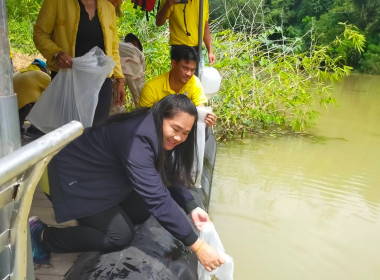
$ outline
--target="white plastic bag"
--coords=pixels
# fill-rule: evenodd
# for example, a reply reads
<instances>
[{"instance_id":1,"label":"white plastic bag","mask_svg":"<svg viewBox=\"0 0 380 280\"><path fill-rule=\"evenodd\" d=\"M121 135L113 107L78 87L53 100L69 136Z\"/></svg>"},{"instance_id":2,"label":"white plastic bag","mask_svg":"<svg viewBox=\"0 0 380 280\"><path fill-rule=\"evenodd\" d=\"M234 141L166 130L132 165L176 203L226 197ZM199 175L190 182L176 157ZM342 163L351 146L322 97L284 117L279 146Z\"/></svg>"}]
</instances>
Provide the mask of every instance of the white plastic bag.
<instances>
[{"instance_id":1,"label":"white plastic bag","mask_svg":"<svg viewBox=\"0 0 380 280\"><path fill-rule=\"evenodd\" d=\"M196 182L195 183L195 187L200 188L201 188L201 176L203 168L203 163L205 144L205 130L206 126L205 122L205 118L207 114L212 112L212 108L210 107L205 107L199 106L201 107L197 107L198 114L197 129L197 149L198 165L193 167L194 171L198 169L198 177Z\"/></svg>"},{"instance_id":2,"label":"white plastic bag","mask_svg":"<svg viewBox=\"0 0 380 280\"><path fill-rule=\"evenodd\" d=\"M219 90L220 88L222 78L221 77L218 71L214 67L208 66L203 68L201 73L200 75L200 79L203 86L206 97L208 100L215 96Z\"/></svg>"},{"instance_id":3,"label":"white plastic bag","mask_svg":"<svg viewBox=\"0 0 380 280\"><path fill-rule=\"evenodd\" d=\"M211 275L215 275L216 278L220 280L233 280L234 265L232 257L226 254L223 246L221 242L218 234L212 222L206 222L202 227L199 237L205 242L212 246L224 259L225 263L216 269L211 272L207 271L199 261L198 264L198 280L211 280Z\"/></svg>"},{"instance_id":4,"label":"white plastic bag","mask_svg":"<svg viewBox=\"0 0 380 280\"><path fill-rule=\"evenodd\" d=\"M26 119L39 129L45 133L49 132L73 120L79 121L86 127L92 126L92 124L98 100L99 91L107 76L115 66L115 63L111 57L106 56L100 48L94 47L87 53L81 57L73 58L73 65L71 69L61 69L35 104Z\"/></svg>"}]
</instances>

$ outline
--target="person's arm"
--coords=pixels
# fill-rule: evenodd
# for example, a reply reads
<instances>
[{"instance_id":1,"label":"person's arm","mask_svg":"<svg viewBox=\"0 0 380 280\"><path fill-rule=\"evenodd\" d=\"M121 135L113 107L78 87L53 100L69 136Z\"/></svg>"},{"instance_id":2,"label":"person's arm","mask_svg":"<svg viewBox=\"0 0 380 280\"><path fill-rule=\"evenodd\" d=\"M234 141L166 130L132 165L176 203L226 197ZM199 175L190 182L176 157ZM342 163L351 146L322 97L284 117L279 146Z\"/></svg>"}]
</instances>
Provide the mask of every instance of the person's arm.
<instances>
[{"instance_id":1,"label":"person's arm","mask_svg":"<svg viewBox=\"0 0 380 280\"><path fill-rule=\"evenodd\" d=\"M120 158L125 167L126 173L133 185L133 189L137 192L144 202L149 212L156 218L159 223L175 237L181 241L184 245L189 247L196 255L201 264L209 271L217 268L224 262L223 258L216 252L216 250L206 243L200 240L194 231L190 223L171 196L167 188L163 185L159 174L155 167L155 159L157 151L154 152L157 143L153 125L152 127L153 119L148 118L140 122L141 126L151 133L144 136L141 135L146 133L139 133L140 135L134 135L133 141L130 146L134 148L125 149L123 140L119 142Z\"/></svg>"},{"instance_id":2,"label":"person's arm","mask_svg":"<svg viewBox=\"0 0 380 280\"><path fill-rule=\"evenodd\" d=\"M172 197L177 203L180 207L184 209L187 214L189 214L195 209L199 206L195 203L194 198L190 191L183 186L171 186L173 187L168 188Z\"/></svg>"},{"instance_id":3,"label":"person's arm","mask_svg":"<svg viewBox=\"0 0 380 280\"><path fill-rule=\"evenodd\" d=\"M125 101L126 95L124 80L123 78L119 78L115 80L117 81L116 94L117 94L115 102L116 105L123 106Z\"/></svg>"},{"instance_id":4,"label":"person's arm","mask_svg":"<svg viewBox=\"0 0 380 280\"><path fill-rule=\"evenodd\" d=\"M135 156L139 158L134 161L134 171L136 182L140 182L136 186L135 190L142 198L147 205L149 210L159 223L173 235L180 240L196 254L197 258L207 271L212 271L224 263L223 259L213 247L198 238L194 232L189 222L180 210L172 198L166 187L162 186L161 178L155 170L152 154L147 157L149 166L140 165L145 162L140 151L147 151L148 143L144 140L144 144L140 147L133 145L137 150ZM198 207L191 212L193 221L197 226L200 222L204 222L208 217L207 213Z\"/></svg>"},{"instance_id":5,"label":"person's arm","mask_svg":"<svg viewBox=\"0 0 380 280\"><path fill-rule=\"evenodd\" d=\"M188 219L171 196L168 190L163 184L160 176L155 166L155 160L157 152L153 152L157 147L156 130L155 132L153 117L148 117L139 123L142 128L138 131L144 130L138 135L121 135L121 139L128 137L129 146L127 150L125 147L125 141L118 140L118 147L120 159L125 169L126 175L132 187L139 195L144 202L149 212L156 218L159 223L175 237L181 241L184 245L188 246L192 244L197 240L197 236L192 227ZM148 121L146 120L152 118Z\"/></svg>"},{"instance_id":6,"label":"person's arm","mask_svg":"<svg viewBox=\"0 0 380 280\"><path fill-rule=\"evenodd\" d=\"M48 60L52 60L55 54L61 51L63 52L63 49L59 46L51 39L51 35L54 31L56 25L57 15L57 2L53 0L45 0L42 5L34 27L33 38L36 47L44 57Z\"/></svg>"},{"instance_id":7,"label":"person's arm","mask_svg":"<svg viewBox=\"0 0 380 280\"><path fill-rule=\"evenodd\" d=\"M72 56L68 53L64 52L62 48L55 43L51 38L52 32L53 34L55 28L58 15L58 5L57 1L53 0L47 0L43 2L43 3L34 27L33 39L36 47L45 58L49 61L55 59L59 68L72 68Z\"/></svg>"},{"instance_id":8,"label":"person's arm","mask_svg":"<svg viewBox=\"0 0 380 280\"><path fill-rule=\"evenodd\" d=\"M165 23L168 18L168 14L171 7L173 5L177 3L179 3L180 0L166 0L162 5L156 16L156 24L157 26L161 26Z\"/></svg>"},{"instance_id":9,"label":"person's arm","mask_svg":"<svg viewBox=\"0 0 380 280\"><path fill-rule=\"evenodd\" d=\"M113 70L113 76L116 80L117 85L116 86L116 97L114 101L116 105L122 106L124 104L126 96L125 86L124 81L124 76L122 72L120 57L119 48L119 41L118 32L116 24L116 15L115 10L113 5L112 4L107 6L110 10L111 8L112 23L112 27L109 35L111 36L112 44L112 57L115 63L115 66Z\"/></svg>"},{"instance_id":10,"label":"person's arm","mask_svg":"<svg viewBox=\"0 0 380 280\"><path fill-rule=\"evenodd\" d=\"M112 5L110 5L110 6L112 10L112 27L110 32L108 36L111 36L112 46L112 57L115 63L113 77L117 79L123 79L124 77L121 66L120 56L119 47L119 43L118 30L116 24L116 15L115 13Z\"/></svg>"},{"instance_id":11,"label":"person's arm","mask_svg":"<svg viewBox=\"0 0 380 280\"><path fill-rule=\"evenodd\" d=\"M203 38L206 48L208 52L208 54L209 64L212 65L214 64L216 59L214 53L213 55L212 45L212 41L211 34L208 21L205 22L204 38Z\"/></svg>"}]
</instances>

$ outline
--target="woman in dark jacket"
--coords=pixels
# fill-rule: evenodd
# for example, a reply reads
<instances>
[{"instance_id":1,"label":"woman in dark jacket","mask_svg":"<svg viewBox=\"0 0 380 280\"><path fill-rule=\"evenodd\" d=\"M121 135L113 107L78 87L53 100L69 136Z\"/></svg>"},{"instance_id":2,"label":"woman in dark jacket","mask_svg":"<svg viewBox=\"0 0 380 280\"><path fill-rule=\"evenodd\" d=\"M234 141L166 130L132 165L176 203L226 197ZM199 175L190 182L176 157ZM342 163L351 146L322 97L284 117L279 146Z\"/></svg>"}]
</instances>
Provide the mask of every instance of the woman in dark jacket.
<instances>
[{"instance_id":1,"label":"woman in dark jacket","mask_svg":"<svg viewBox=\"0 0 380 280\"><path fill-rule=\"evenodd\" d=\"M106 252L120 250L132 241L134 234L134 224L142 223L152 214L165 229L195 252L200 262L210 271L220 266L224 261L212 247L200 240L178 205L182 207L188 215L190 213L195 226L209 220L208 214L197 206L192 195L188 189L193 183L192 170L195 149L197 110L191 101L184 95L170 95L149 109L142 109L128 114L114 115L105 125L86 129L83 135L71 143L53 158L48 167L50 193L57 222L62 222L74 219L78 220L79 226L64 228L48 227L36 217L30 218L30 224L32 239L33 256L36 263L45 263L49 261L50 252L64 253L69 252L98 251Z\"/></svg>"}]
</instances>

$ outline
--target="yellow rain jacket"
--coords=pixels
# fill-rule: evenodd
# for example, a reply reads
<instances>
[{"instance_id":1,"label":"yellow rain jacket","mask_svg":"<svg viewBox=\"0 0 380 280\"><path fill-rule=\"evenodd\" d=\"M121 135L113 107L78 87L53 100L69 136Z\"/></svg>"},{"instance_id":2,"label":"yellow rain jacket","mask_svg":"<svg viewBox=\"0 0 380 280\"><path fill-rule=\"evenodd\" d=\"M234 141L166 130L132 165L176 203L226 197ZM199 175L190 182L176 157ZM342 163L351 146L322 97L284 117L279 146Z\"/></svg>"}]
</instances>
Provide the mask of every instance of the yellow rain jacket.
<instances>
[{"instance_id":1,"label":"yellow rain jacket","mask_svg":"<svg viewBox=\"0 0 380 280\"><path fill-rule=\"evenodd\" d=\"M56 60L53 56L59 51L63 51L75 58L75 46L80 16L80 8L78 0L45 0L42 6L35 25L33 37L36 47L47 60L48 69L59 72L59 68ZM120 78L124 77L121 70L119 51L119 42L118 33L116 25L116 16L114 6L107 0L97 0L97 6L98 14L104 37L105 52L108 56L112 57L116 64L113 70L108 77Z\"/></svg>"}]
</instances>

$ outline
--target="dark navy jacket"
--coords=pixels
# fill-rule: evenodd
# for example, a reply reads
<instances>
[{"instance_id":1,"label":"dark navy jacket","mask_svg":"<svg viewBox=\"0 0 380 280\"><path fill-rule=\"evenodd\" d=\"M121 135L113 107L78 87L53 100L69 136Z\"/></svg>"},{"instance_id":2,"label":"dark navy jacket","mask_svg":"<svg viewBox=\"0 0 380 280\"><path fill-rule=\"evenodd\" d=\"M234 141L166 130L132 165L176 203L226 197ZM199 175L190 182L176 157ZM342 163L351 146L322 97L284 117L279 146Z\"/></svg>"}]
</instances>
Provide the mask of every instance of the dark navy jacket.
<instances>
[{"instance_id":1,"label":"dark navy jacket","mask_svg":"<svg viewBox=\"0 0 380 280\"><path fill-rule=\"evenodd\" d=\"M84 134L72 142L54 157L48 167L49 180L51 196L57 222L61 222L93 215L116 205L127 198L129 193L134 190L141 196L151 214L158 220L160 224L174 236L186 245L191 245L196 241L197 237L185 215L178 207L177 203L188 213L197 206L190 191L182 187L169 188L170 192L163 184L154 164L158 153L158 140L153 118L149 111L137 118L122 122L108 124L102 127L93 129L89 128L85 130Z\"/></svg>"}]
</instances>

